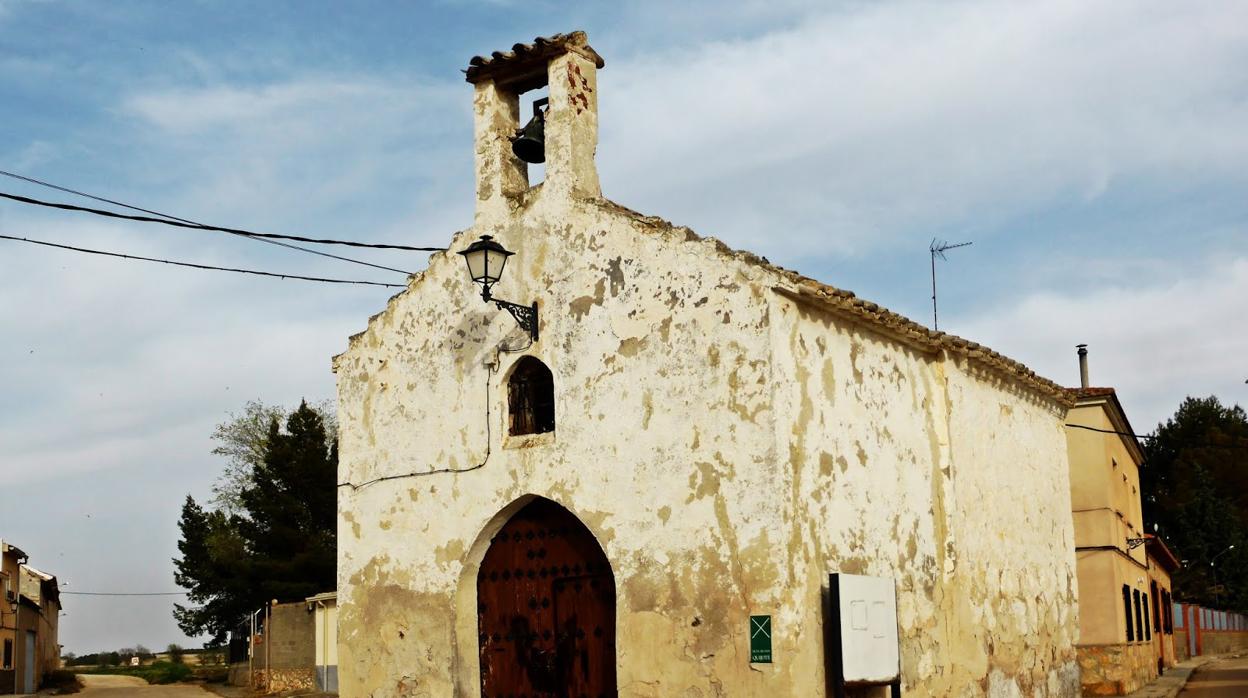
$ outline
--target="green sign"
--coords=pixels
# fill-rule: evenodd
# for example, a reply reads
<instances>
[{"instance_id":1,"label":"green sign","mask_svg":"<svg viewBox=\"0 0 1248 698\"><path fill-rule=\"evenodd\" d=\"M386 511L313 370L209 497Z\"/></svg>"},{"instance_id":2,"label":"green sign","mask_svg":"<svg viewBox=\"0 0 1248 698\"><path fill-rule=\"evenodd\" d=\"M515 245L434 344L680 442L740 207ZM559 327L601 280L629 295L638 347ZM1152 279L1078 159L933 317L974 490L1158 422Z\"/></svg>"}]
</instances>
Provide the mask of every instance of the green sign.
<instances>
[{"instance_id":1,"label":"green sign","mask_svg":"<svg viewBox=\"0 0 1248 698\"><path fill-rule=\"evenodd\" d=\"M772 663L772 630L771 617L764 615L750 616L749 630L750 634L750 663Z\"/></svg>"}]
</instances>

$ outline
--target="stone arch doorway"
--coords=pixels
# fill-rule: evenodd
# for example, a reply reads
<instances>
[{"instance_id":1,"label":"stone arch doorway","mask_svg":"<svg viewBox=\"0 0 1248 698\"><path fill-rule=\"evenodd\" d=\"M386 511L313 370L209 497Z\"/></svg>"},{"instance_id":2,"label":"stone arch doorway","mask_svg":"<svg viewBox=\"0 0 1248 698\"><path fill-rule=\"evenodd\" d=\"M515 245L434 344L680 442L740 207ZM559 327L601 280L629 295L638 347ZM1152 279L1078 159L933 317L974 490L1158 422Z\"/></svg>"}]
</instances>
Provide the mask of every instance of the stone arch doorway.
<instances>
[{"instance_id":1,"label":"stone arch doorway","mask_svg":"<svg viewBox=\"0 0 1248 698\"><path fill-rule=\"evenodd\" d=\"M481 672L481 694L483 698L613 698L617 695L615 656L615 586L610 564L593 535L572 513L552 501L538 498L521 508L494 536L477 574L478 631Z\"/></svg>"}]
</instances>

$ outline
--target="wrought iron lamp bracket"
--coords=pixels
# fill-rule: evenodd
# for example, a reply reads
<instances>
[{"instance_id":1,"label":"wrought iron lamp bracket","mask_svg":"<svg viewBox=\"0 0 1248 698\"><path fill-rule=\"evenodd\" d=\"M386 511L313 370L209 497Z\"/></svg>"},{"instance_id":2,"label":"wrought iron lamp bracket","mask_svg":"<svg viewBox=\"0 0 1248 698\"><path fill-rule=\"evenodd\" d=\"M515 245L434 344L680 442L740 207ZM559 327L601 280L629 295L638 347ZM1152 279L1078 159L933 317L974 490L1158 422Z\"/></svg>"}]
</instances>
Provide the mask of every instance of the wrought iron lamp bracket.
<instances>
[{"instance_id":1,"label":"wrought iron lamp bracket","mask_svg":"<svg viewBox=\"0 0 1248 698\"><path fill-rule=\"evenodd\" d=\"M1145 537L1140 537L1138 538L1127 538L1127 549L1130 550L1145 544L1149 540Z\"/></svg>"},{"instance_id":2,"label":"wrought iron lamp bracket","mask_svg":"<svg viewBox=\"0 0 1248 698\"><path fill-rule=\"evenodd\" d=\"M497 306L508 311L523 330L527 331L532 341L538 341L538 309L536 301L530 305L517 304L497 299L491 299Z\"/></svg>"},{"instance_id":3,"label":"wrought iron lamp bracket","mask_svg":"<svg viewBox=\"0 0 1248 698\"><path fill-rule=\"evenodd\" d=\"M490 292L491 284L483 284L482 297L484 301L488 303L492 302L498 307L507 311L513 316L520 328L528 333L532 341L537 342L539 335L539 319L538 306L536 301L529 305L517 304L493 297Z\"/></svg>"}]
</instances>

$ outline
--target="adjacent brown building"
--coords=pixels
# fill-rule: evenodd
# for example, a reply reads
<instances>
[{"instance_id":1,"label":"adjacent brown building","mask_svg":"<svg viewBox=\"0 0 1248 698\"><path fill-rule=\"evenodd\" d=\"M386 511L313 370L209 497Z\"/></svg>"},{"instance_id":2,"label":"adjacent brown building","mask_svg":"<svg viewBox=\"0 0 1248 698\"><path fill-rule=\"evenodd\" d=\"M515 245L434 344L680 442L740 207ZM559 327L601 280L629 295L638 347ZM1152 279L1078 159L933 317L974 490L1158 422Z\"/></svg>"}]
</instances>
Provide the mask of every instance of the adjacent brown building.
<instances>
[{"instance_id":1,"label":"adjacent brown building","mask_svg":"<svg viewBox=\"0 0 1248 698\"><path fill-rule=\"evenodd\" d=\"M1079 640L1077 646L1084 695L1125 695L1145 684L1174 662L1173 625L1162 620L1171 603L1170 574L1179 564L1160 540L1146 533L1142 515L1139 470L1144 461L1142 449L1113 388L1087 386L1086 348L1080 347L1082 386L1075 390L1078 400L1067 416L1072 511L1074 520L1079 606Z\"/></svg>"},{"instance_id":2,"label":"adjacent brown building","mask_svg":"<svg viewBox=\"0 0 1248 698\"><path fill-rule=\"evenodd\" d=\"M22 550L0 539L0 622L0 693L32 693L39 689L44 674L59 666L58 622L61 607L56 577L24 564L29 557Z\"/></svg>"}]
</instances>

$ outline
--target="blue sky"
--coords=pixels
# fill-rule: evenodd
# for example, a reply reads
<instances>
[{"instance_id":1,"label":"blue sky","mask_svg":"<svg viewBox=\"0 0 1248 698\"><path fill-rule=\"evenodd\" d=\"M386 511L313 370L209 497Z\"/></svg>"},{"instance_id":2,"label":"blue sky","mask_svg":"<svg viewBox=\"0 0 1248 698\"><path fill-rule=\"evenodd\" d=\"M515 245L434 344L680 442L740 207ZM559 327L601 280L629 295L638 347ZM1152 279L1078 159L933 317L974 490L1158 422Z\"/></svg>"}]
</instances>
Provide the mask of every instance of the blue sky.
<instances>
[{"instance_id":1,"label":"blue sky","mask_svg":"<svg viewBox=\"0 0 1248 698\"><path fill-rule=\"evenodd\" d=\"M470 56L579 27L608 62L600 77L600 170L605 194L930 323L928 244L933 237L975 243L940 265L942 328L987 344L1062 383L1077 382L1073 344L1090 343L1093 382L1117 386L1137 430L1148 431L1189 393L1245 402L1248 364L1248 7L1240 3L753 2L587 3L76 2L0 0L0 167L202 222L275 232L439 246L472 221L470 89L460 72ZM333 397L329 360L385 301L388 290L303 284L92 258L0 240L0 448L5 482L0 531L74 590L170 591L178 509L187 491L204 498L222 465L210 455L212 426L249 399L288 404ZM390 281L402 277L228 237L48 212L0 202L0 233L212 264ZM99 600L69 596L61 639L70 652L181 641L165 599ZM423 268L421 254L362 254L358 257L409 269ZM5 179L0 190L65 202L63 195Z\"/></svg>"}]
</instances>

